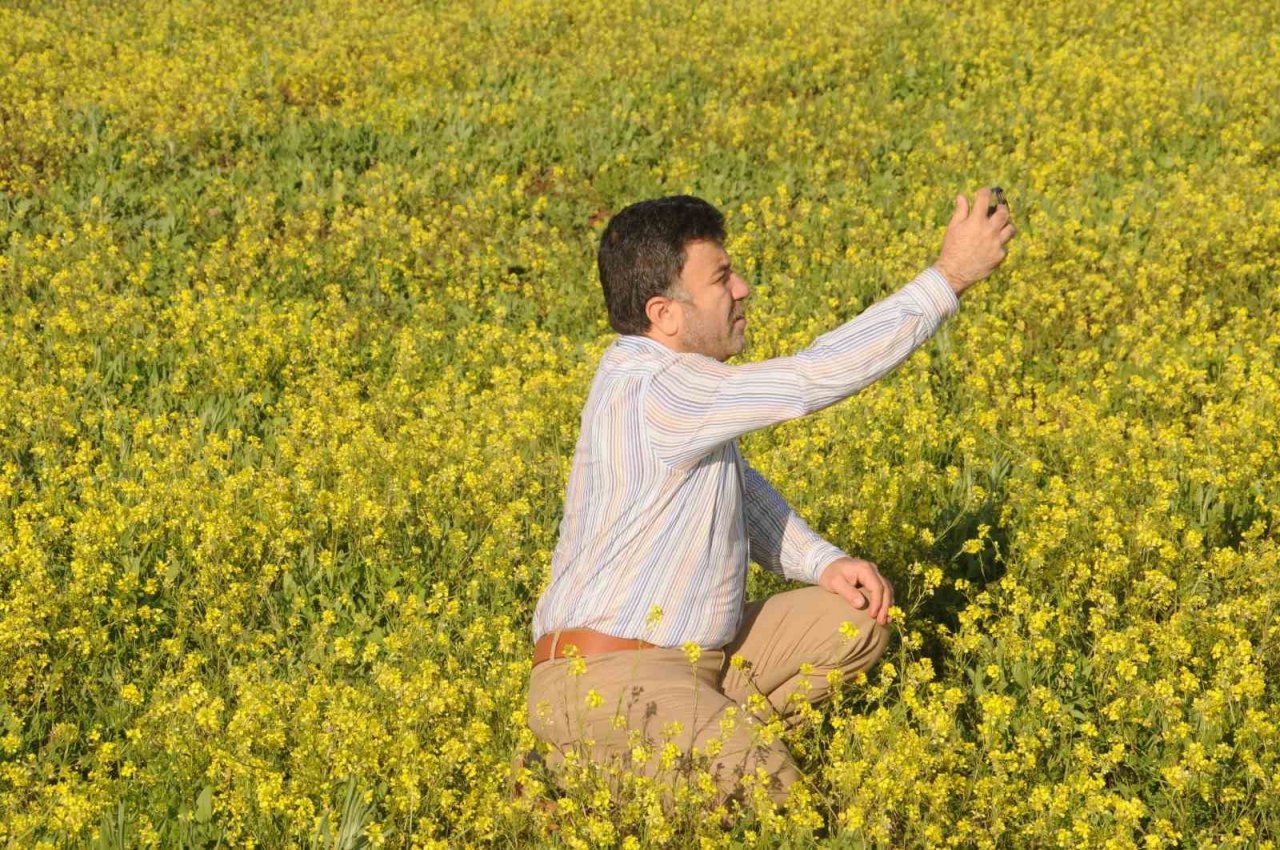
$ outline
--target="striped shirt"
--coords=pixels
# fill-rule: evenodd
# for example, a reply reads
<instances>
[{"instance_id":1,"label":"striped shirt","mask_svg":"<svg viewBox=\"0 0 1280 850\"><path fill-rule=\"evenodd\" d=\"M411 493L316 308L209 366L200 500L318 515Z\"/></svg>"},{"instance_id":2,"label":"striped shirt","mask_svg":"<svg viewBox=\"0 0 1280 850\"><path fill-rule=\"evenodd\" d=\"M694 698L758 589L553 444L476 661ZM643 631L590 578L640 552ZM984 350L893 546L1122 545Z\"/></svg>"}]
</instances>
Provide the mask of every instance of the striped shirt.
<instances>
[{"instance_id":1,"label":"striped shirt","mask_svg":"<svg viewBox=\"0 0 1280 850\"><path fill-rule=\"evenodd\" d=\"M534 611L533 640L557 629L583 628L671 647L691 641L707 649L722 647L736 636L744 611L748 557L782 577L816 585L826 564L847 554L815 533L738 451L738 436L824 409L862 389L900 364L958 309L958 299L943 276L932 268L795 355L731 366L703 354L677 352L645 335L621 335L604 351L583 410L549 582ZM656 605L662 616L649 617Z\"/></svg>"}]
</instances>

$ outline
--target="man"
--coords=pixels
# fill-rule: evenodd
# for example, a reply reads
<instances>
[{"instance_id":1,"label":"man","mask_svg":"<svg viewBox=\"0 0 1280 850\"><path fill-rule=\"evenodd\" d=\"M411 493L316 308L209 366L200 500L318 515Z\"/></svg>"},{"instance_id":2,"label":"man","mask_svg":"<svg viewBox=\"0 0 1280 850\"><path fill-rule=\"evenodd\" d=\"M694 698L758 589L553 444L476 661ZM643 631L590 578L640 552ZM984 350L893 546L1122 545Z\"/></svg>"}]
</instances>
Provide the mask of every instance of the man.
<instances>
[{"instance_id":1,"label":"man","mask_svg":"<svg viewBox=\"0 0 1280 850\"><path fill-rule=\"evenodd\" d=\"M611 325L620 335L601 357L583 412L549 584L538 602L531 625L535 646L528 700L529 723L536 736L553 744L553 758L580 744L593 761L617 760L627 769L652 777L672 768L670 741L687 760L696 755L727 797L756 782L779 804L800 775L783 742L759 730L771 718L790 728L803 708L829 696L828 673L848 678L873 666L885 649L894 590L871 561L853 557L818 536L738 452L738 436L821 410L847 397L898 366L958 308L958 296L1000 264L1015 230L1003 203L989 216L990 190L979 189L974 208L959 194L937 261L902 288L793 356L733 366L723 363L743 350L748 287L724 249L723 217L712 205L687 195L633 203L609 221L598 249L598 267ZM748 556L773 573L812 585L744 605Z\"/></svg>"}]
</instances>

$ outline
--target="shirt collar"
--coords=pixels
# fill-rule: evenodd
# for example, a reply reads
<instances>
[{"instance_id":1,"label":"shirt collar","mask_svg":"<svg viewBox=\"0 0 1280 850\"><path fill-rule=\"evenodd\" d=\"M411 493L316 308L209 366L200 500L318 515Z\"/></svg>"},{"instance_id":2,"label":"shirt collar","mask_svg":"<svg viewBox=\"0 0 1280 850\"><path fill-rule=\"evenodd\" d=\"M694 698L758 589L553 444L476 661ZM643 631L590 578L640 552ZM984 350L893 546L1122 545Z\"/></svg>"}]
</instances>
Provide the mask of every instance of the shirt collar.
<instances>
[{"instance_id":1,"label":"shirt collar","mask_svg":"<svg viewBox=\"0 0 1280 850\"><path fill-rule=\"evenodd\" d=\"M663 344L647 336L638 334L621 334L614 343L623 349L652 351L664 355L673 355L678 353Z\"/></svg>"}]
</instances>

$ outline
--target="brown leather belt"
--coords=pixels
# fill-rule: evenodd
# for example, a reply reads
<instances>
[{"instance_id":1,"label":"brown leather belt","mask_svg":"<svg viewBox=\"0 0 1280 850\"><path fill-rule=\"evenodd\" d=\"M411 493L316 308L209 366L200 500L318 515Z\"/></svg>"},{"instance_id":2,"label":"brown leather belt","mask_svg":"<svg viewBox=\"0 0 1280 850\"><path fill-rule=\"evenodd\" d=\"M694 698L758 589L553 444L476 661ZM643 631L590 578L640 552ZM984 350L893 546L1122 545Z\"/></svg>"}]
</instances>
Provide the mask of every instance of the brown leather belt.
<instances>
[{"instance_id":1,"label":"brown leather belt","mask_svg":"<svg viewBox=\"0 0 1280 850\"><path fill-rule=\"evenodd\" d=\"M638 649L657 648L657 645L638 639L620 638L588 629L567 629L543 635L535 644L533 659L534 666L553 657L552 651L553 643L555 648L554 657L565 657L565 648L571 645L577 647L578 654L585 657L592 654L627 649Z\"/></svg>"}]
</instances>

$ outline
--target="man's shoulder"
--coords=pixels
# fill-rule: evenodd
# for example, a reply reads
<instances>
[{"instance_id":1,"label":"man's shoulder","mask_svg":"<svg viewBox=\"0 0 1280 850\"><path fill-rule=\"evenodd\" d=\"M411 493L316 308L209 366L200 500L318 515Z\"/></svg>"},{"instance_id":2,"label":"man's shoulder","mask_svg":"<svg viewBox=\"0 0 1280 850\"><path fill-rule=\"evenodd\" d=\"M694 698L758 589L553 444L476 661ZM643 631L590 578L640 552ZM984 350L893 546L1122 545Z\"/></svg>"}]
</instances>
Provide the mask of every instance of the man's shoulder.
<instances>
[{"instance_id":1,"label":"man's shoulder","mask_svg":"<svg viewBox=\"0 0 1280 850\"><path fill-rule=\"evenodd\" d=\"M642 334L620 334L609 347L609 350L628 355L638 359L668 360L678 355L678 353L657 340Z\"/></svg>"},{"instance_id":2,"label":"man's shoulder","mask_svg":"<svg viewBox=\"0 0 1280 850\"><path fill-rule=\"evenodd\" d=\"M622 334L605 349L598 364L582 413L584 419L593 419L609 410L615 411L620 407L632 407L641 403L651 379L669 367L673 361L655 348L666 347L654 341ZM646 341L636 343L637 338Z\"/></svg>"},{"instance_id":3,"label":"man's shoulder","mask_svg":"<svg viewBox=\"0 0 1280 850\"><path fill-rule=\"evenodd\" d=\"M651 375L668 367L678 358L678 354L660 343L645 336L635 335L620 335L606 350L600 362L599 371L602 376L621 379Z\"/></svg>"}]
</instances>

